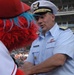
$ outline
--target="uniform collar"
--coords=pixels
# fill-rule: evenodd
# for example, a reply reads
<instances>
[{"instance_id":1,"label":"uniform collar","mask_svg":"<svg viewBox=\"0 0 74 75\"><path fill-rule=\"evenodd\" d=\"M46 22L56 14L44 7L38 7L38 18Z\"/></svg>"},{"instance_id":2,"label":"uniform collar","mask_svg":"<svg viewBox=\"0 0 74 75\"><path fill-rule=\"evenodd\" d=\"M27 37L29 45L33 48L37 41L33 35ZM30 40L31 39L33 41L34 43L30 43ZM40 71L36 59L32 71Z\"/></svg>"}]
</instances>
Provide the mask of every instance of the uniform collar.
<instances>
[{"instance_id":1,"label":"uniform collar","mask_svg":"<svg viewBox=\"0 0 74 75\"><path fill-rule=\"evenodd\" d=\"M56 22L55 25L45 34L50 34L53 38L54 36L55 41L56 40L59 34L59 27ZM41 34L43 33L40 33L39 38L40 39L45 37Z\"/></svg>"},{"instance_id":2,"label":"uniform collar","mask_svg":"<svg viewBox=\"0 0 74 75\"><path fill-rule=\"evenodd\" d=\"M55 23L55 25L49 30L51 34L52 37L54 37L55 41L59 35L59 27L57 23Z\"/></svg>"}]
</instances>

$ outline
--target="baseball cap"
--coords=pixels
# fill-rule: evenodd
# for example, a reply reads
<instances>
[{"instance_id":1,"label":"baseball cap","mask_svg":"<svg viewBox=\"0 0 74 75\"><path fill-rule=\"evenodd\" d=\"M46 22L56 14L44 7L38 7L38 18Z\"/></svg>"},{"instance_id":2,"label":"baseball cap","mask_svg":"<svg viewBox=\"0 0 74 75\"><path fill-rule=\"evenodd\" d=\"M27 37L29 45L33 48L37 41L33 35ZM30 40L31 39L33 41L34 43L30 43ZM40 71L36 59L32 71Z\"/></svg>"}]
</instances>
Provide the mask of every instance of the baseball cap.
<instances>
[{"instance_id":1,"label":"baseball cap","mask_svg":"<svg viewBox=\"0 0 74 75\"><path fill-rule=\"evenodd\" d=\"M17 16L23 13L24 12L28 11L29 9L30 11L30 6L29 6L23 2L22 2L19 0L0 0L0 18L9 18Z\"/></svg>"},{"instance_id":2,"label":"baseball cap","mask_svg":"<svg viewBox=\"0 0 74 75\"><path fill-rule=\"evenodd\" d=\"M32 13L36 14L45 12L49 12L55 15L55 13L56 15L58 11L58 7L56 5L49 1L45 0L39 0L35 1L33 4L32 2L31 9Z\"/></svg>"}]
</instances>

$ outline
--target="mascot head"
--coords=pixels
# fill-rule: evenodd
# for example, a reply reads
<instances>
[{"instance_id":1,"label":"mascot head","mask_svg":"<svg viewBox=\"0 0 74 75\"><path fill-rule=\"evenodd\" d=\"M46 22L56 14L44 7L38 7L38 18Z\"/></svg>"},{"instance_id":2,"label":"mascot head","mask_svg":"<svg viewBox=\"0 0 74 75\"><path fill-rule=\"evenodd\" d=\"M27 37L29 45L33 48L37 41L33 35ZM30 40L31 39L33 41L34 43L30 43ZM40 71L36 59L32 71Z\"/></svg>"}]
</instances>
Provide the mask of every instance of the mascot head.
<instances>
[{"instance_id":1,"label":"mascot head","mask_svg":"<svg viewBox=\"0 0 74 75\"><path fill-rule=\"evenodd\" d=\"M2 41L5 46L6 46L9 51L13 51L11 50L19 48L30 45L37 37L38 35L36 33L38 29L37 25L35 24L33 16L31 15L29 11L30 9L30 7L26 4L22 2L19 0L0 0L0 41Z\"/></svg>"}]
</instances>

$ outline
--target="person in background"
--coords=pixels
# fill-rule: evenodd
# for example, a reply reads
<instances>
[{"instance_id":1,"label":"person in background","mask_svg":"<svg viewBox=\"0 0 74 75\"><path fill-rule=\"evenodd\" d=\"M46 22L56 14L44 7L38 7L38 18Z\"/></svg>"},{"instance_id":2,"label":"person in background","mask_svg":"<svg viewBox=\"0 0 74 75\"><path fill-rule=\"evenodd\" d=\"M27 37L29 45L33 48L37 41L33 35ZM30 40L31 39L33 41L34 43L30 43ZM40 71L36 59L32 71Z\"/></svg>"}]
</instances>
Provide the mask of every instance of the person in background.
<instances>
[{"instance_id":1,"label":"person in background","mask_svg":"<svg viewBox=\"0 0 74 75\"><path fill-rule=\"evenodd\" d=\"M72 31L68 28L60 28L56 21L55 22L55 17L58 11L58 9L56 5L49 1L45 0L38 0L33 3L32 2L31 9L36 21L40 28L40 33L38 38L33 42L28 56L24 63L25 66L23 66L23 70L24 70L26 75L33 75L31 74L40 75L67 75L65 74L70 75L74 75L74 35Z\"/></svg>"},{"instance_id":2,"label":"person in background","mask_svg":"<svg viewBox=\"0 0 74 75\"><path fill-rule=\"evenodd\" d=\"M19 69L18 68L14 61L10 55L10 52L11 54L12 50L16 50L20 48L25 47L29 45L36 39L38 35L36 34L38 26L37 28L37 26L34 21L34 20L33 16L29 13L30 7L29 5L28 7L28 5L24 3L19 0L0 0L0 75L25 75L23 71Z\"/></svg>"}]
</instances>

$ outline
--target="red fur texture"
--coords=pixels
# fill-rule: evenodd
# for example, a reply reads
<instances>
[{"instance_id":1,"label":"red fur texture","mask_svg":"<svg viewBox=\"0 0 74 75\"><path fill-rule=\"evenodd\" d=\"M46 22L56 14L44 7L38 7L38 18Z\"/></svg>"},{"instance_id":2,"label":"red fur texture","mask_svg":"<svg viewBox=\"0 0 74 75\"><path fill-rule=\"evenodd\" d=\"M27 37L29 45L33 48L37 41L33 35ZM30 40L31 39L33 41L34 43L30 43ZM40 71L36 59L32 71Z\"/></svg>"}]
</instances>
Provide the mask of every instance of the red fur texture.
<instances>
[{"instance_id":1,"label":"red fur texture","mask_svg":"<svg viewBox=\"0 0 74 75\"><path fill-rule=\"evenodd\" d=\"M12 21L12 23L11 22L10 20L6 20L6 23L4 27L4 23L3 20L0 20L0 40L5 44L6 47L8 48L9 51L12 51L14 49L20 48L24 46L30 45L37 38L38 35L36 33L37 32L37 26L33 22L31 22L29 28L28 28L28 23L26 19L22 17L19 17L19 23L22 26L20 27L14 24L14 21ZM12 23L13 23L13 26L12 26ZM13 27L11 28L11 26Z\"/></svg>"}]
</instances>

